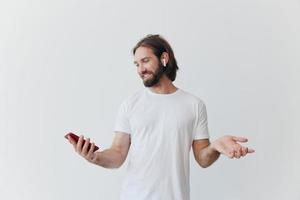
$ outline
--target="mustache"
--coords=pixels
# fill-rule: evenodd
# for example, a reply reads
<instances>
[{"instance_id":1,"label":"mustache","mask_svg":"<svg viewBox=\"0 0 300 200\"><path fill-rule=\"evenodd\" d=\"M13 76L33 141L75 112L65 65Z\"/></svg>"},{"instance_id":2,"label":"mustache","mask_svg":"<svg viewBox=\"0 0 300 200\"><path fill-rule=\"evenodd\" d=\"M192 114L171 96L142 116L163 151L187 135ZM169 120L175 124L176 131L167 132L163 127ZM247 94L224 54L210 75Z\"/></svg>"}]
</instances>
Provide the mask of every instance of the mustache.
<instances>
[{"instance_id":1,"label":"mustache","mask_svg":"<svg viewBox=\"0 0 300 200\"><path fill-rule=\"evenodd\" d=\"M149 75L153 75L155 73L149 72L145 72L140 75L142 77L148 74Z\"/></svg>"},{"instance_id":2,"label":"mustache","mask_svg":"<svg viewBox=\"0 0 300 200\"><path fill-rule=\"evenodd\" d=\"M143 72L142 75L149 74L153 74L153 72L145 71L147 72Z\"/></svg>"}]
</instances>

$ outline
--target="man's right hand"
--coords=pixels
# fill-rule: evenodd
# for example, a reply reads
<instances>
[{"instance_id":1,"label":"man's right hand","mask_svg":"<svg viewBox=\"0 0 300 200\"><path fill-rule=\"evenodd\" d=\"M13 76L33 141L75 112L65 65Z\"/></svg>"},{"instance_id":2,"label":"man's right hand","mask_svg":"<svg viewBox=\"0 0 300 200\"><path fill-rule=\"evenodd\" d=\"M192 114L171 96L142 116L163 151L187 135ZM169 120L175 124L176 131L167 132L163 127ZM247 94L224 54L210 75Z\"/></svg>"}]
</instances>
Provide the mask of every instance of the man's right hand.
<instances>
[{"instance_id":1,"label":"man's right hand","mask_svg":"<svg viewBox=\"0 0 300 200\"><path fill-rule=\"evenodd\" d=\"M87 138L85 141L83 135L81 135L77 143L76 142L71 136L68 136L68 139L69 141L73 146L75 150L79 155L83 157L88 161L92 163L95 163L96 155L95 157L94 147L95 149L95 144L90 142L90 138ZM89 145L91 147L88 149Z\"/></svg>"},{"instance_id":2,"label":"man's right hand","mask_svg":"<svg viewBox=\"0 0 300 200\"><path fill-rule=\"evenodd\" d=\"M94 164L101 166L105 168L117 168L121 166L125 160L126 159L131 142L130 135L126 133L118 132L116 132L113 142L110 148L101 151L95 152L95 147L96 147L94 143L90 143L90 139L88 137L85 141L83 135L80 136L77 143L76 142L76 141L69 136L68 137L69 142L72 144L75 150L79 155L83 157L88 161ZM91 145L90 149L88 149L89 144L92 144Z\"/></svg>"}]
</instances>

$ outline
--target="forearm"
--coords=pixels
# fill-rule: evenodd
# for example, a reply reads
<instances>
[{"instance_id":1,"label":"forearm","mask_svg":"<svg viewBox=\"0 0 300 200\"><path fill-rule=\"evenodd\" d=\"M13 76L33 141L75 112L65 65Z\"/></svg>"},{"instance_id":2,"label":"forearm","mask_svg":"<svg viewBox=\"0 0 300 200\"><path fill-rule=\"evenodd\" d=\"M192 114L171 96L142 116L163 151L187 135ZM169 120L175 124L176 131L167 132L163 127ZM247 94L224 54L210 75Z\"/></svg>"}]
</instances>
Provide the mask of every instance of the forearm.
<instances>
[{"instance_id":1,"label":"forearm","mask_svg":"<svg viewBox=\"0 0 300 200\"><path fill-rule=\"evenodd\" d=\"M117 168L121 166L123 164L124 160L124 156L122 156L121 152L118 151L110 148L100 152L95 152L94 157L91 162L94 164L101 166L105 168Z\"/></svg>"},{"instance_id":2,"label":"forearm","mask_svg":"<svg viewBox=\"0 0 300 200\"><path fill-rule=\"evenodd\" d=\"M213 148L212 147L210 143L207 147L203 148L196 159L196 160L201 167L205 168L211 165L212 164L219 158L220 154L220 153Z\"/></svg>"}]
</instances>

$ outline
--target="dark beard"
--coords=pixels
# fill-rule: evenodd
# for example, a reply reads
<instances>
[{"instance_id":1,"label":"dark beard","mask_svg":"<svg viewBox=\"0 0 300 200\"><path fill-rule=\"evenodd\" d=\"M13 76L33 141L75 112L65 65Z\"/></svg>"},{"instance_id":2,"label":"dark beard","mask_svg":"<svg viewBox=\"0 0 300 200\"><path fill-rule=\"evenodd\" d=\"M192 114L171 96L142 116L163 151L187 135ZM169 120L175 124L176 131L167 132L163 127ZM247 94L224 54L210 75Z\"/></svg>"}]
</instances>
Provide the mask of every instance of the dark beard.
<instances>
[{"instance_id":1,"label":"dark beard","mask_svg":"<svg viewBox=\"0 0 300 200\"><path fill-rule=\"evenodd\" d=\"M164 71L164 66L161 64L160 63L158 68L154 73L152 78L143 82L146 87L151 87L157 84L162 76L165 70Z\"/></svg>"}]
</instances>

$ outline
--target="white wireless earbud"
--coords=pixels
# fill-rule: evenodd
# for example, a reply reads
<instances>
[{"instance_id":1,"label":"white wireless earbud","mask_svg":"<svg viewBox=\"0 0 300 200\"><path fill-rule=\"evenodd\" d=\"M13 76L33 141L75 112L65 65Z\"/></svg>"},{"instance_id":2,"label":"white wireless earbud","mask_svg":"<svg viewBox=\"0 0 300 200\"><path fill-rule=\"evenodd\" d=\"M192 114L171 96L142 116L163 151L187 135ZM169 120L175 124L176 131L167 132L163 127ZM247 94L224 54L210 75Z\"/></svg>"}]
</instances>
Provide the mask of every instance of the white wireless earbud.
<instances>
[{"instance_id":1,"label":"white wireless earbud","mask_svg":"<svg viewBox=\"0 0 300 200\"><path fill-rule=\"evenodd\" d=\"M166 67L166 62L164 58L163 61L163 66Z\"/></svg>"}]
</instances>

